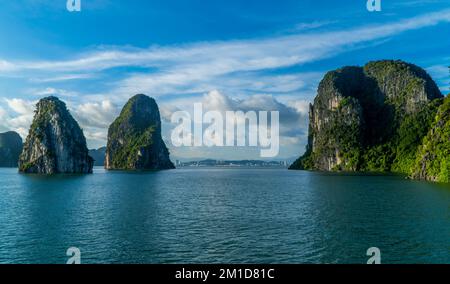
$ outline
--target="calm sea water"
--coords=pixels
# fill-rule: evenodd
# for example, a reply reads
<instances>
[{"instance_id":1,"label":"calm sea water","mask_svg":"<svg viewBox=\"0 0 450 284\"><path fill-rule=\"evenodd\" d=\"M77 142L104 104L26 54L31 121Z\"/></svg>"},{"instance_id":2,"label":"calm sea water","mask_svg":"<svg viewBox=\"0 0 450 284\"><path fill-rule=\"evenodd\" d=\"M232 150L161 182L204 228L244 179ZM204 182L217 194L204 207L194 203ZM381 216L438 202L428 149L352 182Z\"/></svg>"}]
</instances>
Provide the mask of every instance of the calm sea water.
<instances>
[{"instance_id":1,"label":"calm sea water","mask_svg":"<svg viewBox=\"0 0 450 284\"><path fill-rule=\"evenodd\" d=\"M108 172L97 168L94 175L45 177L21 175L14 169L0 169L0 263L63 263L67 262L66 251L69 247L79 247L83 263L366 263L368 247L379 247L383 263L450 263L450 186L411 181L395 176L374 176L327 174L273 169L184 169L170 171L142 173Z\"/></svg>"}]
</instances>

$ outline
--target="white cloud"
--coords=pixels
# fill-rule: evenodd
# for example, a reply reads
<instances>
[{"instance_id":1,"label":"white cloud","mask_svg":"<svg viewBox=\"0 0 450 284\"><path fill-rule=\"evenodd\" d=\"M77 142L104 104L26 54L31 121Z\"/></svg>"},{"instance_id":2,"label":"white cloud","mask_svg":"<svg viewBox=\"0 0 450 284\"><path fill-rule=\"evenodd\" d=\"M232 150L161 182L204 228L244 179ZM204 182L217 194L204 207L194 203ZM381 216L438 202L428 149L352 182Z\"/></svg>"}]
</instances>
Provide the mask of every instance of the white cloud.
<instances>
[{"instance_id":1,"label":"white cloud","mask_svg":"<svg viewBox=\"0 0 450 284\"><path fill-rule=\"evenodd\" d=\"M8 120L9 119L7 111L4 108L0 107L0 132L5 132L11 130L8 127L6 123Z\"/></svg>"},{"instance_id":2,"label":"white cloud","mask_svg":"<svg viewBox=\"0 0 450 284\"><path fill-rule=\"evenodd\" d=\"M290 101L288 105L292 106L297 112L302 114L307 115L309 114L309 108L310 102L305 100L293 100L295 101Z\"/></svg>"},{"instance_id":3,"label":"white cloud","mask_svg":"<svg viewBox=\"0 0 450 284\"><path fill-rule=\"evenodd\" d=\"M314 22L310 22L300 23L296 25L295 30L299 31L315 29L325 26L326 26L337 22L333 21L312 21Z\"/></svg>"},{"instance_id":4,"label":"white cloud","mask_svg":"<svg viewBox=\"0 0 450 284\"><path fill-rule=\"evenodd\" d=\"M450 88L450 70L448 66L450 65L450 64L446 65L435 65L428 68L427 67L427 71L431 74L432 78L436 80L438 85L443 93L446 94L449 92ZM450 59L448 59L444 61L448 61Z\"/></svg>"},{"instance_id":5,"label":"white cloud","mask_svg":"<svg viewBox=\"0 0 450 284\"><path fill-rule=\"evenodd\" d=\"M218 91L217 90L213 90L203 96L202 101L203 106L206 111L213 111L215 110L223 112L230 110L236 110L239 103L239 102L234 100L229 97L222 94Z\"/></svg>"},{"instance_id":6,"label":"white cloud","mask_svg":"<svg viewBox=\"0 0 450 284\"><path fill-rule=\"evenodd\" d=\"M36 83L45 83L58 82L75 80L86 79L92 78L94 76L91 74L68 74L64 75L51 77L35 78L31 78L30 81ZM0 69L1 71L1 66Z\"/></svg>"},{"instance_id":7,"label":"white cloud","mask_svg":"<svg viewBox=\"0 0 450 284\"><path fill-rule=\"evenodd\" d=\"M63 89L61 89L50 87L48 87L44 89L33 89L28 92L36 96L49 96L68 97L76 97L80 95L80 94L76 92Z\"/></svg>"},{"instance_id":8,"label":"white cloud","mask_svg":"<svg viewBox=\"0 0 450 284\"><path fill-rule=\"evenodd\" d=\"M436 79L449 78L450 74L450 71L448 66L446 65L435 65L428 68L427 69L431 76Z\"/></svg>"},{"instance_id":9,"label":"white cloud","mask_svg":"<svg viewBox=\"0 0 450 284\"><path fill-rule=\"evenodd\" d=\"M230 97L216 90L214 90L202 96L188 100L184 99L174 100L170 102L161 103L159 108L166 109L162 112L166 122L170 121L170 115L175 111L180 110L189 112L193 119L193 107L194 103L202 103L204 115L208 111L219 111L225 117L225 111L243 111L244 113L250 111L278 111L280 115L280 137L285 145L298 142L300 138L304 137L307 130L307 112L305 113L303 109L293 107L302 103L292 101L293 106L285 104L277 100L274 96L264 94L254 95L241 99ZM183 150L174 148L179 156L191 157L193 153L189 153L194 149L188 148ZM170 132L175 126L165 122L163 129L165 136L170 137ZM203 155L207 156L209 149L205 147ZM196 153L198 154L199 149L195 149ZM297 146L292 144L289 146Z\"/></svg>"},{"instance_id":10,"label":"white cloud","mask_svg":"<svg viewBox=\"0 0 450 284\"><path fill-rule=\"evenodd\" d=\"M241 84L241 90L246 87L268 92L291 92L303 87L302 80L295 81L295 75L273 76L266 84L263 76L251 74L253 72L305 63L331 56L356 48L360 44L389 37L405 31L435 25L441 22L450 22L450 10L424 15L394 23L375 26L369 26L343 31L303 34L256 40L220 42L161 49L144 56L145 52L137 56L145 62L149 55L159 58L147 64L157 67L161 72L145 74L136 74L117 83L118 87L113 93L126 96L131 93L146 92L155 96L176 93L190 93L201 92L234 84ZM244 72L250 73L247 79L240 74ZM270 82L275 82L271 87ZM170 59L164 57L169 55Z\"/></svg>"},{"instance_id":11,"label":"white cloud","mask_svg":"<svg viewBox=\"0 0 450 284\"><path fill-rule=\"evenodd\" d=\"M107 135L107 130L103 129L99 130L100 129L90 128L82 128L85 136L88 141L88 147L93 148L99 148L106 145Z\"/></svg>"},{"instance_id":12,"label":"white cloud","mask_svg":"<svg viewBox=\"0 0 450 284\"><path fill-rule=\"evenodd\" d=\"M193 110L194 103L202 103L204 112L209 111L219 111L223 113L227 111L258 111L262 110L269 111L279 111L286 117L293 115L302 114L295 109L295 107L285 104L277 100L277 98L272 95L266 94L258 94L246 96L241 98L237 98L226 95L217 90L213 90L201 96L199 96L188 98L175 99L167 102L160 103L160 109L164 110L165 115L162 116L168 121L170 121L169 115L173 112L179 110L187 111L189 112Z\"/></svg>"},{"instance_id":13,"label":"white cloud","mask_svg":"<svg viewBox=\"0 0 450 284\"><path fill-rule=\"evenodd\" d=\"M15 67L12 63L9 62L4 60L0 60L0 72L6 72L13 71Z\"/></svg>"},{"instance_id":14,"label":"white cloud","mask_svg":"<svg viewBox=\"0 0 450 284\"><path fill-rule=\"evenodd\" d=\"M9 108L10 108L15 112L21 115L28 115L33 113L34 109L34 103L30 101L23 100L23 99L14 98L12 99L5 99L6 102Z\"/></svg>"},{"instance_id":15,"label":"white cloud","mask_svg":"<svg viewBox=\"0 0 450 284\"><path fill-rule=\"evenodd\" d=\"M107 100L97 103L87 103L78 105L74 110L74 115L82 126L91 127L104 128L108 128L109 126L118 115L120 111L118 107L109 100Z\"/></svg>"},{"instance_id":16,"label":"white cloud","mask_svg":"<svg viewBox=\"0 0 450 284\"><path fill-rule=\"evenodd\" d=\"M24 139L28 132L29 127L32 121L34 113L34 108L35 102L21 99L13 98L15 99L3 99L8 109L2 108L0 106L0 123L2 131L15 131L19 133Z\"/></svg>"},{"instance_id":17,"label":"white cloud","mask_svg":"<svg viewBox=\"0 0 450 284\"><path fill-rule=\"evenodd\" d=\"M115 67L137 66L152 69L146 73L137 73L117 81L111 93L125 98L132 94L145 92L153 96L178 93L198 93L221 87L228 82L232 83L239 79L242 73L260 71L275 68L280 68L310 62L351 50L371 41L385 39L403 32L450 22L450 10L430 13L386 24L365 26L346 30L338 30L330 32L299 33L292 35L260 39L208 42L165 47L151 47L146 49L134 48L104 48L79 55L75 58L56 61L0 61L0 72L16 72L41 79L45 76L31 76L37 72L52 75L48 78L67 79L74 73L91 74ZM289 92L302 87L301 83L297 83L289 76L274 76L273 80L287 80L287 84L268 85L258 80L247 86L257 88L268 88L263 92ZM248 76L253 79L259 76Z\"/></svg>"},{"instance_id":18,"label":"white cloud","mask_svg":"<svg viewBox=\"0 0 450 284\"><path fill-rule=\"evenodd\" d=\"M411 1L403 1L391 3L395 6L406 7L413 7L424 6L432 4L442 3L442 0L413 0Z\"/></svg>"},{"instance_id":19,"label":"white cloud","mask_svg":"<svg viewBox=\"0 0 450 284\"><path fill-rule=\"evenodd\" d=\"M72 108L71 113L80 125L88 142L88 146L95 148L106 145L107 135L109 126L120 113L120 108L109 100L103 100L103 101L92 103L86 103L75 106Z\"/></svg>"}]
</instances>

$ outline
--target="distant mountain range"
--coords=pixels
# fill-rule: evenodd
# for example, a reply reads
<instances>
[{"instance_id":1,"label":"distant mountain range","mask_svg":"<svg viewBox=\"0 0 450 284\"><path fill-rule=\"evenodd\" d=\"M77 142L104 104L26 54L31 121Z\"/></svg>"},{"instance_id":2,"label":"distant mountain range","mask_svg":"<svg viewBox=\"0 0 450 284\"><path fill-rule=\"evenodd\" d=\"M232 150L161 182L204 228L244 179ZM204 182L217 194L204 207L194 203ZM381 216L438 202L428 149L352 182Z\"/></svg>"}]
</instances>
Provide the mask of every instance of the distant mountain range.
<instances>
[{"instance_id":1,"label":"distant mountain range","mask_svg":"<svg viewBox=\"0 0 450 284\"><path fill-rule=\"evenodd\" d=\"M287 168L291 164L293 159L275 161L257 160L227 160L205 159L192 160L186 161L176 160L176 167L225 167L268 167ZM103 167L105 159L106 151L106 147L102 147L98 149L93 149L89 150L89 154L94 160L94 166L99 167Z\"/></svg>"}]
</instances>

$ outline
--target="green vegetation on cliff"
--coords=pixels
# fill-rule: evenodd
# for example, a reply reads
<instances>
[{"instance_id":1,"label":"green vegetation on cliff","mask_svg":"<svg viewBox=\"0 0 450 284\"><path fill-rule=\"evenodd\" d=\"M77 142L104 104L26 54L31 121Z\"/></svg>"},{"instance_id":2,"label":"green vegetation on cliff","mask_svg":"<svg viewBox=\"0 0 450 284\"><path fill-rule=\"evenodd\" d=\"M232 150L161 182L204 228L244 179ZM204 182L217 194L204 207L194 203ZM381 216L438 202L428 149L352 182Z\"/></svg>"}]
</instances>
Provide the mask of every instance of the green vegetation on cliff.
<instances>
[{"instance_id":1,"label":"green vegetation on cliff","mask_svg":"<svg viewBox=\"0 0 450 284\"><path fill-rule=\"evenodd\" d=\"M418 147L421 145L423 137L425 136L430 128L438 108L443 99L435 99L427 103L423 104L421 109L413 113L403 114L401 110L395 108L395 113L400 113L402 117L397 116L393 121L387 121L393 123L394 129L389 130L390 134L386 136L383 143L368 146L364 149L364 153L360 162L360 171L378 172L394 172L399 173L412 174L412 168L414 164Z\"/></svg>"},{"instance_id":2,"label":"green vegetation on cliff","mask_svg":"<svg viewBox=\"0 0 450 284\"><path fill-rule=\"evenodd\" d=\"M108 132L108 143L106 153L105 167L108 169L124 169L128 170L139 169L170 169L175 167L169 159L169 153L161 137L161 123L159 109L154 99L144 95L136 95L128 101L122 110L120 115L111 125Z\"/></svg>"},{"instance_id":3,"label":"green vegetation on cliff","mask_svg":"<svg viewBox=\"0 0 450 284\"><path fill-rule=\"evenodd\" d=\"M129 100L122 110L120 115L109 128L109 141L122 141L121 146L117 148L114 153L114 158L112 161L112 167L121 169L125 169L133 167L140 157L137 153L141 147L150 147L153 143L152 139L153 133L156 129L156 125L148 125L136 115L134 115L133 106L137 104L139 97L136 96Z\"/></svg>"},{"instance_id":4,"label":"green vegetation on cliff","mask_svg":"<svg viewBox=\"0 0 450 284\"><path fill-rule=\"evenodd\" d=\"M88 154L85 137L82 130L77 123L68 110L64 102L55 97L47 97L40 100L37 105L34 118L20 156L19 163L19 171L26 173L48 174L65 173L92 173L93 160Z\"/></svg>"},{"instance_id":5,"label":"green vegetation on cliff","mask_svg":"<svg viewBox=\"0 0 450 284\"><path fill-rule=\"evenodd\" d=\"M424 70L417 66L400 61L374 61L363 67L346 67L327 73L319 85L318 92L310 111L309 141L305 154L296 161L290 168L297 169L335 171L363 171L403 173L414 177L428 179L425 174L418 174L418 165L425 155L429 160L431 151L433 162L422 163L423 167L432 169L432 175L437 176L437 170L444 176L449 164L444 158L442 162L435 156L444 155L445 151L434 144L441 145L445 139L444 135L439 142L428 133L436 128L436 115L444 116L446 102L433 80ZM442 126L438 129L444 134L449 130ZM444 117L439 121L446 121Z\"/></svg>"},{"instance_id":6,"label":"green vegetation on cliff","mask_svg":"<svg viewBox=\"0 0 450 284\"><path fill-rule=\"evenodd\" d=\"M450 97L446 97L443 103L439 108L436 115L433 120L432 126L424 138L421 146L420 146L412 167L412 175L414 178L440 182L450 182Z\"/></svg>"}]
</instances>

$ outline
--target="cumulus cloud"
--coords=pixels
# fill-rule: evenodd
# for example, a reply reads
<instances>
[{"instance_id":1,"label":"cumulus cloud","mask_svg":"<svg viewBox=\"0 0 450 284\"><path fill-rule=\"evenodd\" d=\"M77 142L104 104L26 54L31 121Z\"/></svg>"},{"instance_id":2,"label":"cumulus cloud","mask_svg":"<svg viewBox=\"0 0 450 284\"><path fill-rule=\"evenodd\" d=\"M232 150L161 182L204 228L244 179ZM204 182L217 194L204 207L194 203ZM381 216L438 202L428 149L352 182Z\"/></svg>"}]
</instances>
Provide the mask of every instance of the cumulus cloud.
<instances>
[{"instance_id":1,"label":"cumulus cloud","mask_svg":"<svg viewBox=\"0 0 450 284\"><path fill-rule=\"evenodd\" d=\"M202 96L201 102L203 106L206 111L219 111L224 112L228 110L238 110L239 101L233 99L223 94L216 90L214 90Z\"/></svg>"},{"instance_id":2,"label":"cumulus cloud","mask_svg":"<svg viewBox=\"0 0 450 284\"><path fill-rule=\"evenodd\" d=\"M302 133L307 113L298 110L294 106L301 101L292 101L288 104L283 103L278 100L273 95L265 94L258 94L249 96L242 99L238 99L232 98L216 90L208 93L203 96L202 101L203 105L206 106L206 110L233 111L241 111L245 112L252 111L278 111L280 115L281 132L283 135L283 131L292 131L288 129L295 129L295 132Z\"/></svg>"},{"instance_id":3,"label":"cumulus cloud","mask_svg":"<svg viewBox=\"0 0 450 284\"><path fill-rule=\"evenodd\" d=\"M1 107L0 108L0 132L5 132L11 130L9 129L8 128L6 122L8 119L8 115L5 109Z\"/></svg>"},{"instance_id":4,"label":"cumulus cloud","mask_svg":"<svg viewBox=\"0 0 450 284\"><path fill-rule=\"evenodd\" d=\"M24 139L28 132L29 127L32 121L34 113L34 106L36 102L19 99L15 98L13 99L3 99L7 107L7 109L0 107L0 123L2 131L15 131L19 133Z\"/></svg>"},{"instance_id":5,"label":"cumulus cloud","mask_svg":"<svg viewBox=\"0 0 450 284\"><path fill-rule=\"evenodd\" d=\"M7 61L4 60L0 60L0 72L4 72L13 71L15 70L15 66L11 63Z\"/></svg>"},{"instance_id":6,"label":"cumulus cloud","mask_svg":"<svg viewBox=\"0 0 450 284\"><path fill-rule=\"evenodd\" d=\"M21 115L27 115L32 114L34 109L34 105L32 102L21 99L13 98L15 99L5 99L9 108L10 108L15 112Z\"/></svg>"},{"instance_id":7,"label":"cumulus cloud","mask_svg":"<svg viewBox=\"0 0 450 284\"><path fill-rule=\"evenodd\" d=\"M296 109L297 112L302 114L304 115L308 115L310 102L305 100L292 100L294 101L290 101L289 105L295 109Z\"/></svg>"},{"instance_id":8,"label":"cumulus cloud","mask_svg":"<svg viewBox=\"0 0 450 284\"><path fill-rule=\"evenodd\" d=\"M77 105L73 107L72 111L73 115L83 129L85 135L89 144L95 147L106 145L108 127L118 115L120 111L119 107L109 100L102 100L104 101L91 103L92 102Z\"/></svg>"},{"instance_id":9,"label":"cumulus cloud","mask_svg":"<svg viewBox=\"0 0 450 284\"><path fill-rule=\"evenodd\" d=\"M203 115L209 111L218 111L225 119L225 113L228 111L236 112L241 111L245 113L252 111L256 112L263 111L278 111L280 118L280 143L285 147L298 148L297 152L301 151L300 141L305 138L307 127L307 113L304 108L299 107L305 103L301 101L290 101L288 105L279 101L272 95L262 94L253 95L242 98L234 98L224 94L216 90L214 90L196 98L175 100L170 102L161 103L166 123L164 125L165 136L170 137L170 131L174 129L175 125L170 124L170 115L176 111L187 111L193 120L193 108L194 103L201 103L203 108ZM211 149L206 147L192 148L180 148L172 147L171 141L167 141L169 148L181 157L192 157L194 152L196 156L202 153L204 157L212 154L215 158L222 149L215 147L215 153L211 152ZM228 148L228 154L237 158L242 157L242 154L238 148L234 147L233 149ZM237 121L237 123L245 123L245 121ZM204 124L204 128L208 126Z\"/></svg>"},{"instance_id":10,"label":"cumulus cloud","mask_svg":"<svg viewBox=\"0 0 450 284\"><path fill-rule=\"evenodd\" d=\"M107 100L97 103L87 103L81 104L76 107L74 115L76 116L81 124L92 127L104 128L109 126L120 111L118 107L109 100Z\"/></svg>"}]
</instances>

